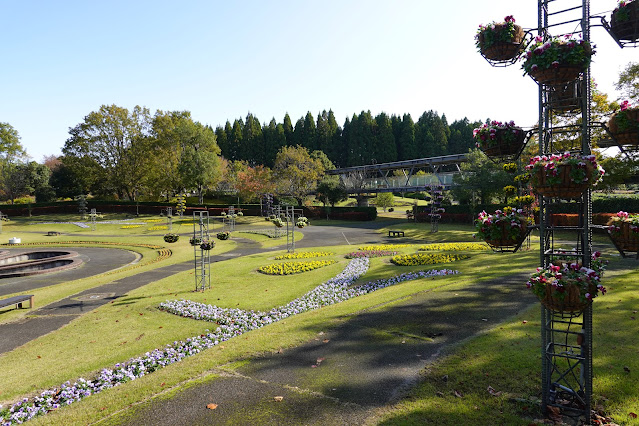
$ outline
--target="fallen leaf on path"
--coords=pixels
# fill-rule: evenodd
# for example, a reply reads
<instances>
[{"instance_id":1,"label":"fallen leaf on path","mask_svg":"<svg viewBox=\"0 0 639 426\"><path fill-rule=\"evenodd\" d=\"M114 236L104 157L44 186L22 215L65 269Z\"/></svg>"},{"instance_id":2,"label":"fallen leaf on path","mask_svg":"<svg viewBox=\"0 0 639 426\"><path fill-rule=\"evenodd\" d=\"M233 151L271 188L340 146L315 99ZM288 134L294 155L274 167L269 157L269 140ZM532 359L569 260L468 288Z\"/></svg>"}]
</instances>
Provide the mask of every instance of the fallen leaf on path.
<instances>
[{"instance_id":1,"label":"fallen leaf on path","mask_svg":"<svg viewBox=\"0 0 639 426\"><path fill-rule=\"evenodd\" d=\"M218 406L219 405L212 403L208 403L206 407L211 410L215 410Z\"/></svg>"},{"instance_id":2,"label":"fallen leaf on path","mask_svg":"<svg viewBox=\"0 0 639 426\"><path fill-rule=\"evenodd\" d=\"M274 399L275 401L279 402L283 400L285 398L282 396L275 396Z\"/></svg>"},{"instance_id":3,"label":"fallen leaf on path","mask_svg":"<svg viewBox=\"0 0 639 426\"><path fill-rule=\"evenodd\" d=\"M501 395L502 392L500 391L496 391L492 386L488 386L487 390L489 394L496 397Z\"/></svg>"},{"instance_id":4,"label":"fallen leaf on path","mask_svg":"<svg viewBox=\"0 0 639 426\"><path fill-rule=\"evenodd\" d=\"M324 338L323 343L327 343L331 340L328 339L325 339Z\"/></svg>"},{"instance_id":5,"label":"fallen leaf on path","mask_svg":"<svg viewBox=\"0 0 639 426\"><path fill-rule=\"evenodd\" d=\"M560 408L557 407L547 406L548 413L548 417L552 420L560 423L563 422L563 417L562 417Z\"/></svg>"}]
</instances>

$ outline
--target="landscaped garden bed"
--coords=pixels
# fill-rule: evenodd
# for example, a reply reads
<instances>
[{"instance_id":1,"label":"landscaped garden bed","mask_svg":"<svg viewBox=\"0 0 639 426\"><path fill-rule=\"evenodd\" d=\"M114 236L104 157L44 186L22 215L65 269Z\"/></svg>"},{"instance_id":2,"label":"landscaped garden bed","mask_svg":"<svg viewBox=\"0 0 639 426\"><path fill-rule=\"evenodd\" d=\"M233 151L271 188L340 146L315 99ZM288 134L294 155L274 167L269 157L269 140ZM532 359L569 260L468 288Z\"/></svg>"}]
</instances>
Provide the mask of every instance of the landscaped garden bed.
<instances>
[{"instance_id":1,"label":"landscaped garden bed","mask_svg":"<svg viewBox=\"0 0 639 426\"><path fill-rule=\"evenodd\" d=\"M258 272L269 275L286 275L297 274L310 271L336 263L336 260L321 260L317 261L276 263L263 266L258 268Z\"/></svg>"}]
</instances>

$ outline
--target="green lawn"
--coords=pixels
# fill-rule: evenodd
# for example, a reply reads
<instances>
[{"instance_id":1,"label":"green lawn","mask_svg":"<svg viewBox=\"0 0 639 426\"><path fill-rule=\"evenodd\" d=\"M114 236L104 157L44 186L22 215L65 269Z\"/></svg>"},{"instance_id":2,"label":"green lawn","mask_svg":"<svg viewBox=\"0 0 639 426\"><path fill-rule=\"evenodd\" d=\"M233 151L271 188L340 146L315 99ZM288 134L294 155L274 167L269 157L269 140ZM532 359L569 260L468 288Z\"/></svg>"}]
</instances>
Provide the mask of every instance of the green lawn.
<instances>
[{"instance_id":1,"label":"green lawn","mask_svg":"<svg viewBox=\"0 0 639 426\"><path fill-rule=\"evenodd\" d=\"M264 310L283 305L339 273L348 262L342 255L355 249L354 245L305 249L309 251L331 251L338 263L296 276L267 276L256 272L257 267L270 263L280 251L232 259L214 265L212 289L201 293L193 291L193 271L187 271L142 287L73 321L68 325L1 356L0 404L7 404L20 398L80 377L90 377L100 370L174 341L203 333L211 324L170 315L156 309L159 303L168 299L187 299L229 307ZM251 332L149 375L93 396L71 406L35 420L33 424L85 424L94 422L158 395L169 395L180 387L211 379L216 368L308 342L320 331L336 327L357 313L369 309L388 309L395 301L422 293L426 287L433 291L470 288L480 280L496 280L513 272L532 271L538 266L539 254L533 237L532 249L512 254L471 251L469 259L443 265L400 267L391 264L386 257L371 259L371 267L361 282L392 276L409 270L450 268L459 269L461 275L407 282L335 305L298 315ZM454 352L436 360L426 368L421 382L402 400L377 412L377 421L386 424L530 424L538 415L538 399L540 390L539 307L535 307L462 344ZM604 282L610 293L595 300L594 331L595 400L618 424L634 424L630 414L638 411L639 390L633 377L639 367L634 336L639 335L639 323L635 321L639 286L633 278L639 264L635 259L620 259L606 238L595 234L594 246L612 261ZM49 229L43 225L32 225L34 218L13 221L4 227L2 235L22 237L24 242L71 241L90 241L97 245L105 241L129 243L125 248L144 255L140 268L122 270L117 274L35 290L39 306L118 278L169 263L193 259L187 234L176 244L164 244L160 232L135 231L112 225L100 226L97 231L70 229L71 236L47 237L41 233ZM430 234L430 224L417 224L399 220L389 229L403 229L413 244L396 250L404 254L415 253L422 244L433 242L472 241L472 226L440 225L440 233ZM149 263L159 254L157 249L135 246L132 242L170 247L173 256L156 263ZM14 321L28 314L28 310L0 312L0 322ZM214 254L232 249L236 242L218 242ZM255 228L273 226L252 218L243 218ZM253 240L261 244L272 245L274 240L254 235ZM388 227L380 230L380 241L386 241ZM487 393L488 385L500 393L498 397ZM186 220L181 229L189 226Z\"/></svg>"}]
</instances>

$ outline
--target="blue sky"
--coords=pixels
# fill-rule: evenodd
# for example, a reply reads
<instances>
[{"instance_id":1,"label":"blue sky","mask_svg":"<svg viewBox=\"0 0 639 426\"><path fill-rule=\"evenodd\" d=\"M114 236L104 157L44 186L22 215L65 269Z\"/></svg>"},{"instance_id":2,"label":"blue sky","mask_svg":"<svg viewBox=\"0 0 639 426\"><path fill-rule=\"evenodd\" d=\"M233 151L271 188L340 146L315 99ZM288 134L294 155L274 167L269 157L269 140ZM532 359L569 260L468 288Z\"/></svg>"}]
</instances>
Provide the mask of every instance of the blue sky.
<instances>
[{"instance_id":1,"label":"blue sky","mask_svg":"<svg viewBox=\"0 0 639 426\"><path fill-rule=\"evenodd\" d=\"M219 1L70 1L0 0L4 22L0 28L2 47L0 121L9 123L19 132L23 146L34 160L41 161L44 155L59 155L70 130L103 104L114 104L131 109L138 104L152 110L189 110L197 121L216 127L251 112L263 123L274 117L280 123L287 111L294 121L310 110L314 117L323 109L333 109L340 125L346 117L364 110L394 114L410 113L415 120L427 109L446 114L449 122L467 117L471 120L495 119L529 127L537 121L537 85L528 77L523 77L519 64L506 68L492 68L475 50L473 38L478 25L498 21L512 14L523 28L537 27L537 0L464 0L435 2L431 0L326 0L321 2L273 0ZM612 86L624 64L639 60L638 49L620 49L602 27L594 27L590 36L598 47L592 70L600 89L617 98ZM591 13L607 12L608 18L617 0L594 0Z\"/></svg>"}]
</instances>

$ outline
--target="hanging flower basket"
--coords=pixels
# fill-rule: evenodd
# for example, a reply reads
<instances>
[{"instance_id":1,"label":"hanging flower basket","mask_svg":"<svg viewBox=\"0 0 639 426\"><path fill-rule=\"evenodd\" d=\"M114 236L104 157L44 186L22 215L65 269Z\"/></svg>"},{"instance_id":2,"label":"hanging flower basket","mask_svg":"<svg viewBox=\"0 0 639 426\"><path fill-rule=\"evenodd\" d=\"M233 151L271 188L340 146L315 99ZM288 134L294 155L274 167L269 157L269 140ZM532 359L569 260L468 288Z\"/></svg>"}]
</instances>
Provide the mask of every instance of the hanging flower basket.
<instances>
[{"instance_id":1,"label":"hanging flower basket","mask_svg":"<svg viewBox=\"0 0 639 426\"><path fill-rule=\"evenodd\" d=\"M209 241L204 241L200 244L200 248L205 251L208 251L215 247L215 241L211 240Z\"/></svg>"},{"instance_id":2,"label":"hanging flower basket","mask_svg":"<svg viewBox=\"0 0 639 426\"><path fill-rule=\"evenodd\" d=\"M230 237L230 232L228 231L224 231L217 233L217 235L216 235L219 240L228 240Z\"/></svg>"},{"instance_id":3,"label":"hanging flower basket","mask_svg":"<svg viewBox=\"0 0 639 426\"><path fill-rule=\"evenodd\" d=\"M281 218L274 218L276 219L272 219L271 221L276 227L281 228L284 226L284 223Z\"/></svg>"},{"instance_id":4,"label":"hanging flower basket","mask_svg":"<svg viewBox=\"0 0 639 426\"><path fill-rule=\"evenodd\" d=\"M506 16L504 22L496 23L494 22L487 25L480 25L477 33L475 37L476 41L476 45L482 55L486 58L493 61L510 61L517 57L523 49L524 32L522 28L514 23L515 19L511 16Z\"/></svg>"},{"instance_id":5,"label":"hanging flower basket","mask_svg":"<svg viewBox=\"0 0 639 426\"><path fill-rule=\"evenodd\" d=\"M546 286L546 291L543 297L539 301L551 311L562 312L582 312L591 302L591 300L582 300L581 293L581 287L577 285L577 280L566 280L559 289L551 286ZM597 288L589 285L588 292L594 292Z\"/></svg>"},{"instance_id":6,"label":"hanging flower basket","mask_svg":"<svg viewBox=\"0 0 639 426\"><path fill-rule=\"evenodd\" d=\"M586 41L567 37L561 38L555 37L545 40L538 35L525 54L525 60L522 66L524 70L524 75L528 74L539 84L556 87L576 80L589 65L594 51L590 43Z\"/></svg>"},{"instance_id":7,"label":"hanging flower basket","mask_svg":"<svg viewBox=\"0 0 639 426\"><path fill-rule=\"evenodd\" d=\"M526 284L539 299L542 304L551 311L562 312L580 312L587 308L598 293L605 294L607 290L600 283L601 277L607 263L599 258L600 252L595 252L591 261L591 268L584 267L578 263L563 263L559 265L552 264L545 268L538 268Z\"/></svg>"},{"instance_id":8,"label":"hanging flower basket","mask_svg":"<svg viewBox=\"0 0 639 426\"><path fill-rule=\"evenodd\" d=\"M189 240L189 244L192 246L197 246L201 244L202 243L202 239L197 237L191 237Z\"/></svg>"},{"instance_id":9,"label":"hanging flower basket","mask_svg":"<svg viewBox=\"0 0 639 426\"><path fill-rule=\"evenodd\" d=\"M163 238L166 243L174 243L178 241L179 240L179 236L178 234L168 233L170 234L165 234Z\"/></svg>"},{"instance_id":10,"label":"hanging flower basket","mask_svg":"<svg viewBox=\"0 0 639 426\"><path fill-rule=\"evenodd\" d=\"M630 0L620 2L618 7L612 12L610 28L611 32L618 40L635 41L639 39L639 2Z\"/></svg>"},{"instance_id":11,"label":"hanging flower basket","mask_svg":"<svg viewBox=\"0 0 639 426\"><path fill-rule=\"evenodd\" d=\"M534 192L545 197L552 197L569 199L579 197L588 189L596 185L605 172L597 163L594 155L584 156L567 152L560 155L534 156L527 167L531 175L531 182Z\"/></svg>"},{"instance_id":12,"label":"hanging flower basket","mask_svg":"<svg viewBox=\"0 0 639 426\"><path fill-rule=\"evenodd\" d=\"M496 157L514 155L519 153L523 146L527 133L515 125L514 121L504 123L497 121L493 121L489 124L485 124L480 127L473 130L473 135L476 146L482 150L488 157Z\"/></svg>"},{"instance_id":13,"label":"hanging flower basket","mask_svg":"<svg viewBox=\"0 0 639 426\"><path fill-rule=\"evenodd\" d=\"M621 110L612 115L612 116L608 122L608 127L614 139L618 145L639 145L639 108L631 108L628 100L621 103Z\"/></svg>"},{"instance_id":14,"label":"hanging flower basket","mask_svg":"<svg viewBox=\"0 0 639 426\"><path fill-rule=\"evenodd\" d=\"M627 212L619 211L616 216L611 218L608 223L608 233L616 246L625 251L638 252L639 250L639 215L629 215Z\"/></svg>"},{"instance_id":15,"label":"hanging flower basket","mask_svg":"<svg viewBox=\"0 0 639 426\"><path fill-rule=\"evenodd\" d=\"M518 246L525 238L527 231L527 219L521 210L516 210L507 207L503 211L497 210L492 215L482 211L475 222L477 232L474 236L483 239L486 243L492 247L509 247Z\"/></svg>"}]
</instances>

